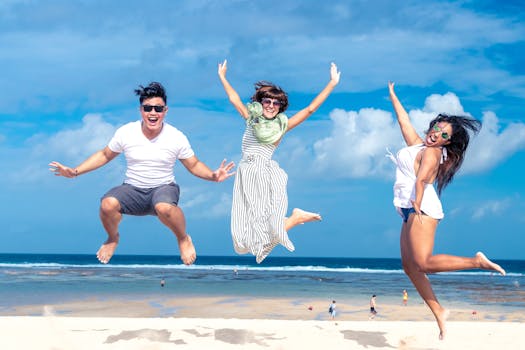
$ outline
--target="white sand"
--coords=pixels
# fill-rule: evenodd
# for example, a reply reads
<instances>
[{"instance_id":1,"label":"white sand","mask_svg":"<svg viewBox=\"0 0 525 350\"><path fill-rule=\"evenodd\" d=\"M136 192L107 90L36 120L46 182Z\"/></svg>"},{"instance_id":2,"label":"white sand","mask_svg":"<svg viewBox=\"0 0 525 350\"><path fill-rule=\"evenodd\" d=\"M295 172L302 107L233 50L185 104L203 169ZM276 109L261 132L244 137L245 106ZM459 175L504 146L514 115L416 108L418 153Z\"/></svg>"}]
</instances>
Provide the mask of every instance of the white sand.
<instances>
[{"instance_id":1,"label":"white sand","mask_svg":"<svg viewBox=\"0 0 525 350\"><path fill-rule=\"evenodd\" d=\"M452 321L448 323L447 338L443 341L438 341L438 330L435 321L338 321L276 320L196 318L75 317L39 316L9 316L0 318L0 350L21 349L47 349L51 350L98 349L243 349L407 349L477 349L525 349L525 323L513 322Z\"/></svg>"}]
</instances>

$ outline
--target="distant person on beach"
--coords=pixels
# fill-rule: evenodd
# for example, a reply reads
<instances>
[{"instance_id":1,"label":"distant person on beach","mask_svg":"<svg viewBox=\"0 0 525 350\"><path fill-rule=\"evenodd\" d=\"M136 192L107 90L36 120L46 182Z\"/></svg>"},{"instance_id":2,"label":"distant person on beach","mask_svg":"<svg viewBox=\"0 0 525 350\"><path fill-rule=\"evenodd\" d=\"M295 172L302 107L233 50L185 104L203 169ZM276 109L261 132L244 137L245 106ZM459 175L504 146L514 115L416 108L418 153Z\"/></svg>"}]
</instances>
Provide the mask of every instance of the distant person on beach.
<instances>
[{"instance_id":1,"label":"distant person on beach","mask_svg":"<svg viewBox=\"0 0 525 350\"><path fill-rule=\"evenodd\" d=\"M406 290L403 290L403 296L402 298L404 307L405 306L407 306L408 298L408 294Z\"/></svg>"},{"instance_id":2,"label":"distant person on beach","mask_svg":"<svg viewBox=\"0 0 525 350\"><path fill-rule=\"evenodd\" d=\"M339 81L340 75L335 64L331 63L330 80L326 86L308 106L289 118L284 113L288 107L287 93L273 83L262 81L255 83L255 91L250 103L245 105L226 78L227 64L226 59L218 68L218 74L230 102L245 120L246 126L242 142L242 159L239 164L234 185L231 219L231 231L235 251L239 254L251 253L256 256L257 263L261 263L275 246L281 244L291 252L295 249L288 236L288 231L297 225L321 220L321 215L295 208L289 217L285 217L288 209L287 186L287 175L277 162L272 160L272 156L285 134L303 122L315 112L330 94Z\"/></svg>"},{"instance_id":3,"label":"distant person on beach","mask_svg":"<svg viewBox=\"0 0 525 350\"><path fill-rule=\"evenodd\" d=\"M336 315L336 301L334 300L332 300L332 302L329 307L329 309L328 311L330 315L332 320L334 320Z\"/></svg>"},{"instance_id":4,"label":"distant person on beach","mask_svg":"<svg viewBox=\"0 0 525 350\"><path fill-rule=\"evenodd\" d=\"M377 313L376 308L376 296L375 294L371 296L370 303L370 314L369 318L373 320Z\"/></svg>"},{"instance_id":5,"label":"distant person on beach","mask_svg":"<svg viewBox=\"0 0 525 350\"><path fill-rule=\"evenodd\" d=\"M477 133L481 127L481 122L468 117L440 114L431 121L424 139L419 136L411 123L408 115L395 93L393 81L388 83L389 93L403 137L408 146L400 150L396 156L390 154L389 156L397 166L394 190L394 205L402 218L402 223L400 245L402 262L404 270L436 318L440 331L439 338L443 339L445 335L445 323L449 312L439 304L426 273L432 273L471 269L493 270L505 275L505 271L498 265L490 261L483 253L479 252L472 258L440 254L433 255L435 234L438 223L444 216L438 195L452 180L462 163L470 138L468 130ZM437 181L437 194L433 185Z\"/></svg>"},{"instance_id":6,"label":"distant person on beach","mask_svg":"<svg viewBox=\"0 0 525 350\"><path fill-rule=\"evenodd\" d=\"M174 178L173 167L178 159L191 174L209 181L222 182L234 174L230 171L234 166L233 162L227 163L224 159L217 170L212 171L196 157L186 136L180 131L164 121L168 110L165 89L160 83L154 82L145 87L141 86L134 92L139 96L141 120L129 123L119 128L105 148L96 152L75 168L71 168L55 161L49 164L55 175L73 178L99 168L111 161L121 153L125 155L127 163L126 177L123 184L109 190L101 199L100 218L109 238L101 246L97 253L98 260L105 264L109 262L119 242L120 235L118 229L123 214L132 215L154 215L176 235L182 262L188 266L196 260L196 252L190 236L187 234L184 214L178 205L179 197L179 187Z\"/></svg>"},{"instance_id":7,"label":"distant person on beach","mask_svg":"<svg viewBox=\"0 0 525 350\"><path fill-rule=\"evenodd\" d=\"M162 287L166 286L165 285L165 279L163 278L161 278L160 285Z\"/></svg>"}]
</instances>

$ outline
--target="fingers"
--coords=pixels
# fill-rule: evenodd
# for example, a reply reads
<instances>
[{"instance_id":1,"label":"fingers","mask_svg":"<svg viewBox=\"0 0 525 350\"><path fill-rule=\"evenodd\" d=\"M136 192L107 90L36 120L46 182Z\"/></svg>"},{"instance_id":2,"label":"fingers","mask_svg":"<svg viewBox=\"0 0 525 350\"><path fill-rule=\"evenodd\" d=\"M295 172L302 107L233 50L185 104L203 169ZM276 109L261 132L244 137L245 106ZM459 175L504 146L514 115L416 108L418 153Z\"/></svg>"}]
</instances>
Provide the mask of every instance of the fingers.
<instances>
[{"instance_id":1,"label":"fingers","mask_svg":"<svg viewBox=\"0 0 525 350\"><path fill-rule=\"evenodd\" d=\"M62 166L61 164L55 161L53 161L47 165L51 168L48 169L56 174L54 175L60 175L60 169Z\"/></svg>"},{"instance_id":2,"label":"fingers","mask_svg":"<svg viewBox=\"0 0 525 350\"><path fill-rule=\"evenodd\" d=\"M341 73L339 70L338 72L337 65L333 62L332 61L330 71L331 75L331 79L337 82L339 82Z\"/></svg>"},{"instance_id":3,"label":"fingers","mask_svg":"<svg viewBox=\"0 0 525 350\"><path fill-rule=\"evenodd\" d=\"M226 165L225 169L228 171L230 171L235 165L236 164L232 161Z\"/></svg>"},{"instance_id":4,"label":"fingers","mask_svg":"<svg viewBox=\"0 0 525 350\"><path fill-rule=\"evenodd\" d=\"M226 59L222 62L224 63L219 63L218 66L218 73L220 74L224 74L226 72L227 68L227 61Z\"/></svg>"},{"instance_id":5,"label":"fingers","mask_svg":"<svg viewBox=\"0 0 525 350\"><path fill-rule=\"evenodd\" d=\"M220 165L220 168L223 168L227 171L231 170L235 165L233 161L232 161L226 165L225 164L227 160L225 159L224 158Z\"/></svg>"},{"instance_id":6,"label":"fingers","mask_svg":"<svg viewBox=\"0 0 525 350\"><path fill-rule=\"evenodd\" d=\"M394 87L395 83L393 81L389 81L388 83L388 87L391 92L393 92L394 91Z\"/></svg>"}]
</instances>

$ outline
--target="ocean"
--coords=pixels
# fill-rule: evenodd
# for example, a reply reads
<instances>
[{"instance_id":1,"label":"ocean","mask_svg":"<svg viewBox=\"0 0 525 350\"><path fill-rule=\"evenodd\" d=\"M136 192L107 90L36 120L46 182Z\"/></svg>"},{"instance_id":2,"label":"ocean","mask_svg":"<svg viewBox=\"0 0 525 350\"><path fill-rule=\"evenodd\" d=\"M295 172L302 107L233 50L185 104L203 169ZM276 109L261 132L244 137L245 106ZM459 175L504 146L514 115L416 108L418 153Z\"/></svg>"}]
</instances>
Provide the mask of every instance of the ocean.
<instances>
[{"instance_id":1,"label":"ocean","mask_svg":"<svg viewBox=\"0 0 525 350\"><path fill-rule=\"evenodd\" d=\"M359 258L275 257L270 256L259 266L251 256L199 256L195 264L191 266L184 266L176 256L115 255L108 265L99 264L94 255L34 254L0 254L0 314L17 306L54 303L92 298L112 298L127 299L150 297L205 296L236 296L260 298L270 298L281 297L303 299L341 300L350 303L360 302L367 303L371 295L375 294L385 303L400 303L403 289L408 290L411 300L419 298L409 279L405 276L399 259ZM510 311L525 310L525 260L494 260L507 271L507 276L502 276L486 271L464 271L429 275L440 302L448 307L471 307L479 309L504 308ZM160 287L161 278L165 281L165 287Z\"/></svg>"}]
</instances>

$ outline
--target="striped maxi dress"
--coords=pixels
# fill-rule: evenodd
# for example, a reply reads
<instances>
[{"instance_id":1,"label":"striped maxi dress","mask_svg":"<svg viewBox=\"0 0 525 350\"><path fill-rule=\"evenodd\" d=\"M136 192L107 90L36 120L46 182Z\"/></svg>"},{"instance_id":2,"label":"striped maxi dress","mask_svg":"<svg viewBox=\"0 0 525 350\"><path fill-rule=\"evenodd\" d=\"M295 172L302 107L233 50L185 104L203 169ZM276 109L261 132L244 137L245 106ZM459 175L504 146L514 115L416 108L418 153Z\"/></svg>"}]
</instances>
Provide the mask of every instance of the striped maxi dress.
<instances>
[{"instance_id":1,"label":"striped maxi dress","mask_svg":"<svg viewBox=\"0 0 525 350\"><path fill-rule=\"evenodd\" d=\"M258 142L253 133L252 128L248 125L244 133L242 143L242 158L238 166L234 186L231 219L231 230L234 248L238 254L250 253L256 256L256 262L260 264L277 245L281 244L290 251L294 251L294 245L289 239L284 227L288 204L287 191L287 174L279 166L277 162L271 159L276 147L272 144L262 144Z\"/></svg>"}]
</instances>

